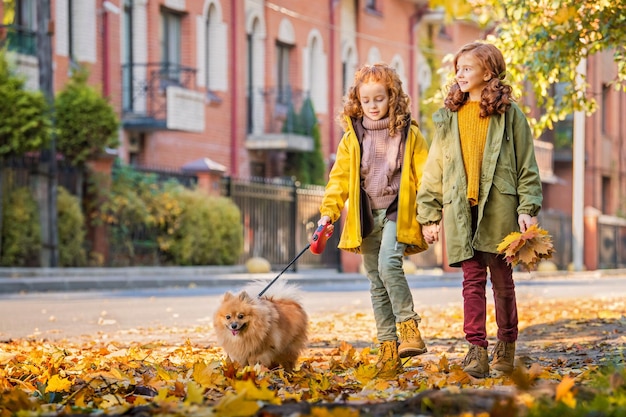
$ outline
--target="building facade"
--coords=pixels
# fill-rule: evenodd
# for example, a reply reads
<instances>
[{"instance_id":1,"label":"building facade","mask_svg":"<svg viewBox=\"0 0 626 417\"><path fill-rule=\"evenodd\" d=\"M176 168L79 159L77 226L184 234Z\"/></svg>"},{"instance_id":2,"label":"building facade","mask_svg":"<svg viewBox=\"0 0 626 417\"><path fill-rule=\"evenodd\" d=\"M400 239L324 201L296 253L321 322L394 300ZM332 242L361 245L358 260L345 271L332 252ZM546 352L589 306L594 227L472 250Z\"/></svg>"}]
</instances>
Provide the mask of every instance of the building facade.
<instances>
[{"instance_id":1,"label":"building facade","mask_svg":"<svg viewBox=\"0 0 626 417\"><path fill-rule=\"evenodd\" d=\"M306 99L312 104L319 128L321 152L328 169L333 163L335 149L342 134L336 119L354 72L362 64L384 61L396 68L412 101L413 116L426 128L431 113L420 103L432 87L446 82L437 71L444 56L468 42L486 37L475 25L465 22L444 25L442 14L428 9L426 0L50 0L54 91L61 90L77 64L89 68L91 82L111 101L121 120L118 158L130 165L181 170L204 165L207 170L234 177L281 177L290 154L311 151L315 142L310 132L295 129L292 116L298 113ZM598 111L585 120L585 206L594 207L605 215L623 214L626 179L624 142L626 113L626 94L608 87L617 70L608 52L588 59L589 92L598 97ZM36 51L37 11L38 0L2 0L0 37L20 72L27 78L29 88L38 88L39 68ZM545 208L572 215L572 170L571 121L561 123L565 138L551 132L536 143L536 150L545 187Z\"/></svg>"}]
</instances>

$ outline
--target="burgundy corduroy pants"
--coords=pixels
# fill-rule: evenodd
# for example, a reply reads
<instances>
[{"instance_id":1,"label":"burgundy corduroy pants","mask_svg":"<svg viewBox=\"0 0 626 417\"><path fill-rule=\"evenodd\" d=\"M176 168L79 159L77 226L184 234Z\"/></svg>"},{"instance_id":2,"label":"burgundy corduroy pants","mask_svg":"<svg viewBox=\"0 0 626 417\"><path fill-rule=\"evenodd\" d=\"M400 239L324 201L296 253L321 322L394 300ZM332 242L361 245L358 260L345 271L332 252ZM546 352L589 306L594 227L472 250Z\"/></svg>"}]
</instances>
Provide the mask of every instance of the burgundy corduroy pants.
<instances>
[{"instance_id":1,"label":"burgundy corduroy pants","mask_svg":"<svg viewBox=\"0 0 626 417\"><path fill-rule=\"evenodd\" d=\"M464 330L467 342L484 347L488 346L486 330L486 293L487 273L489 269L494 298L496 323L498 327L497 336L498 340L506 342L513 342L517 340L518 332L518 320L515 287L511 268L501 255L477 251L472 258L461 263L463 273L464 323Z\"/></svg>"}]
</instances>

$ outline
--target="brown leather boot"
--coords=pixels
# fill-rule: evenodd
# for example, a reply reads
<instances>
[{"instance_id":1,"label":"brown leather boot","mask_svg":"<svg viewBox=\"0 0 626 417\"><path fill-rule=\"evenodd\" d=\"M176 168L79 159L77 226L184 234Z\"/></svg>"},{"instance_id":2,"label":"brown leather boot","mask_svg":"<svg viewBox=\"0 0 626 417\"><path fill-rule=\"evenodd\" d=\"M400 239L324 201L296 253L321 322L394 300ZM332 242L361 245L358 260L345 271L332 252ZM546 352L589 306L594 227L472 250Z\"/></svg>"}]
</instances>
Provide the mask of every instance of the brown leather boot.
<instances>
[{"instance_id":1,"label":"brown leather boot","mask_svg":"<svg viewBox=\"0 0 626 417\"><path fill-rule=\"evenodd\" d=\"M463 371L476 378L486 378L489 374L489 366L487 348L471 344L469 350L462 363Z\"/></svg>"},{"instance_id":2,"label":"brown leather boot","mask_svg":"<svg viewBox=\"0 0 626 417\"><path fill-rule=\"evenodd\" d=\"M376 366L378 370L378 376L384 377L387 376L393 377L402 369L402 365L398 355L398 346L396 341L384 341L379 345L378 356Z\"/></svg>"},{"instance_id":3,"label":"brown leather boot","mask_svg":"<svg viewBox=\"0 0 626 417\"><path fill-rule=\"evenodd\" d=\"M413 319L410 319L401 323L397 323L397 326L400 340L400 344L398 348L398 353L400 358L403 358L415 356L425 353L427 349L423 340L422 340L417 321Z\"/></svg>"},{"instance_id":4,"label":"brown leather boot","mask_svg":"<svg viewBox=\"0 0 626 417\"><path fill-rule=\"evenodd\" d=\"M492 357L491 366L493 370L508 374L512 373L514 369L514 359L515 355L516 343L514 342L508 342L498 341L494 347L492 353Z\"/></svg>"}]
</instances>

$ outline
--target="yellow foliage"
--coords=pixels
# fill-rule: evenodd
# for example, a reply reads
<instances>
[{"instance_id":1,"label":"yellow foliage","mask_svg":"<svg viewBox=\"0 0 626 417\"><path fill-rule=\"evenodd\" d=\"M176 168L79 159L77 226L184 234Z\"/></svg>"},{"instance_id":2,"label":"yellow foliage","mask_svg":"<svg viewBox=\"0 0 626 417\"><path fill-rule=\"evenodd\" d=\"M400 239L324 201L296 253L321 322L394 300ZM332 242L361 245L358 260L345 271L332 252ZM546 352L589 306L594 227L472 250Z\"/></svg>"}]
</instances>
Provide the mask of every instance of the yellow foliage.
<instances>
[{"instance_id":1,"label":"yellow foliage","mask_svg":"<svg viewBox=\"0 0 626 417\"><path fill-rule=\"evenodd\" d=\"M573 378L565 376L562 380L558 385L556 389L555 399L562 402L571 408L575 408L576 404L576 400L572 391L575 382Z\"/></svg>"},{"instance_id":2,"label":"yellow foliage","mask_svg":"<svg viewBox=\"0 0 626 417\"><path fill-rule=\"evenodd\" d=\"M542 260L551 258L554 250L551 236L543 229L536 225L532 225L524 232L512 232L503 239L497 247L498 252L504 255L507 262L512 266L520 265L527 270L532 270L536 269L538 263Z\"/></svg>"},{"instance_id":3,"label":"yellow foliage","mask_svg":"<svg viewBox=\"0 0 626 417\"><path fill-rule=\"evenodd\" d=\"M56 374L49 379L46 389L46 392L69 392L72 385L71 381L67 378L63 378Z\"/></svg>"},{"instance_id":4,"label":"yellow foliage","mask_svg":"<svg viewBox=\"0 0 626 417\"><path fill-rule=\"evenodd\" d=\"M375 379L378 373L378 369L376 368L375 364L364 364L356 368L354 372L354 376L357 381L363 385L367 384L374 379Z\"/></svg>"},{"instance_id":5,"label":"yellow foliage","mask_svg":"<svg viewBox=\"0 0 626 417\"><path fill-rule=\"evenodd\" d=\"M215 413L221 417L246 417L255 415L260 408L258 401L247 399L245 392L237 393L227 392L215 407Z\"/></svg>"},{"instance_id":6,"label":"yellow foliage","mask_svg":"<svg viewBox=\"0 0 626 417\"><path fill-rule=\"evenodd\" d=\"M240 392L244 395L245 399L252 400L257 400L275 404L280 404L280 399L276 397L276 392L267 388L267 382L264 382L262 387L257 387L253 381L248 379L244 381L236 381L234 385L237 392Z\"/></svg>"},{"instance_id":7,"label":"yellow foliage","mask_svg":"<svg viewBox=\"0 0 626 417\"><path fill-rule=\"evenodd\" d=\"M187 384L187 394L184 402L186 405L195 404L202 404L204 399L203 392L203 388L197 383L190 380Z\"/></svg>"}]
</instances>

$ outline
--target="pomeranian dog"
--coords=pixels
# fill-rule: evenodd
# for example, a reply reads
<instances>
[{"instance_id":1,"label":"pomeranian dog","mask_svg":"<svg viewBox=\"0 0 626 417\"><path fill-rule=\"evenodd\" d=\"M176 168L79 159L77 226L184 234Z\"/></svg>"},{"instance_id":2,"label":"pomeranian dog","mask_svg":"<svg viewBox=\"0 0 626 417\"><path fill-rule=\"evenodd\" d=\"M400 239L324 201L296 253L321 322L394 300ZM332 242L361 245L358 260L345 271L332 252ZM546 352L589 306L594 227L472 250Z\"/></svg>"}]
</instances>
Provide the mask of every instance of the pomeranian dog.
<instances>
[{"instance_id":1,"label":"pomeranian dog","mask_svg":"<svg viewBox=\"0 0 626 417\"><path fill-rule=\"evenodd\" d=\"M271 369L281 366L288 371L292 371L307 342L308 316L297 298L296 287L288 287L284 285L278 285L260 297L255 294L261 293L255 289L261 284L257 283L248 286L238 294L226 292L214 315L214 327L218 343L231 360L243 366L259 364Z\"/></svg>"}]
</instances>

